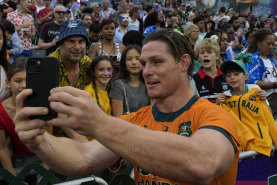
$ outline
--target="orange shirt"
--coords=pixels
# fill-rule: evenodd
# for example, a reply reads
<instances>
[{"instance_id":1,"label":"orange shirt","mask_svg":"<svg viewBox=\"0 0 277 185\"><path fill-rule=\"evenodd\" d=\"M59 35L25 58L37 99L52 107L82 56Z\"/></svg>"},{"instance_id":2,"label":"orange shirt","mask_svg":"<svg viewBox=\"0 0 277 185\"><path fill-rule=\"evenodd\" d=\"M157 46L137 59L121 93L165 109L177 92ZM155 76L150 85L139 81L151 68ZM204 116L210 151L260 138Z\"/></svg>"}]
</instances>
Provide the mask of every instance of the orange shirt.
<instances>
[{"instance_id":1,"label":"orange shirt","mask_svg":"<svg viewBox=\"0 0 277 185\"><path fill-rule=\"evenodd\" d=\"M127 115L123 115L121 118L145 128L152 130L163 131L179 134L178 135L189 137L200 128L208 128L217 130L224 134L230 141L233 145L236 150L239 146L236 125L235 121L229 113L225 110L218 106L211 103L207 100L194 96L184 107L177 111L172 113L162 113L157 109L156 104L145 107L139 110L138 112ZM135 180L137 185L145 185L147 184L152 185L156 184L173 185L186 185L186 183L173 182L173 181L161 177L155 176L135 166L134 165L135 175ZM232 164L227 171L223 174L215 178L210 184L213 185L234 185L236 179L238 159L239 155L239 151L236 151L236 154Z\"/></svg>"}]
</instances>

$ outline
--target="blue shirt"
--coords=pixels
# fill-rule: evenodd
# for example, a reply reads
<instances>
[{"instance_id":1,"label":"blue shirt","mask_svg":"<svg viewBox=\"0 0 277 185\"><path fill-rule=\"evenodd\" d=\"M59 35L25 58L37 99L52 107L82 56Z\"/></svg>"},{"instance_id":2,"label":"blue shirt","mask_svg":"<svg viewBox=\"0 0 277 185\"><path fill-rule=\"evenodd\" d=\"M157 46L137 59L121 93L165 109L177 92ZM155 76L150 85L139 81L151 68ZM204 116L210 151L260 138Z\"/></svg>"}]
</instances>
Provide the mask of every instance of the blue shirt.
<instances>
[{"instance_id":1,"label":"blue shirt","mask_svg":"<svg viewBox=\"0 0 277 185\"><path fill-rule=\"evenodd\" d=\"M157 26L153 25L152 26L148 26L145 30L144 29L143 36L146 36L152 32L159 29Z\"/></svg>"},{"instance_id":2,"label":"blue shirt","mask_svg":"<svg viewBox=\"0 0 277 185\"><path fill-rule=\"evenodd\" d=\"M251 58L253 62L253 64L251 65L247 63L245 63L245 66L249 74L247 82L249 84L256 84L257 81L263 81L264 75L265 77L266 69L263 60L259 51L258 51L254 53L253 52L253 57ZM272 58L268 56L268 57L272 63L275 68L277 68L277 61Z\"/></svg>"},{"instance_id":3,"label":"blue shirt","mask_svg":"<svg viewBox=\"0 0 277 185\"><path fill-rule=\"evenodd\" d=\"M23 49L22 45L20 44L20 40L18 35L16 31L15 31L10 40L7 44L8 49L11 49L12 51L12 55L15 56L20 55L22 53ZM14 62L13 56L12 58L11 56L9 62L12 63Z\"/></svg>"},{"instance_id":4,"label":"blue shirt","mask_svg":"<svg viewBox=\"0 0 277 185\"><path fill-rule=\"evenodd\" d=\"M114 40L115 43L119 43L122 44L122 40L125 34L123 31L122 32L118 26L116 29Z\"/></svg>"}]
</instances>

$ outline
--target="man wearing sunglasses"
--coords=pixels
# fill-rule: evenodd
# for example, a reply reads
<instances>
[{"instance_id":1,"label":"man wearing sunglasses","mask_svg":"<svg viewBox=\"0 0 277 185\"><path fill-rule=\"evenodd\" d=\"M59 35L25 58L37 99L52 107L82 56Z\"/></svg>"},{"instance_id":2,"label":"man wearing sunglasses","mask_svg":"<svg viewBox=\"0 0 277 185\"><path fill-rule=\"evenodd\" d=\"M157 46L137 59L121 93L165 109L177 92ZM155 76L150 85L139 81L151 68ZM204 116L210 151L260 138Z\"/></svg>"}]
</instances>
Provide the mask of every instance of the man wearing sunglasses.
<instances>
[{"instance_id":1,"label":"man wearing sunglasses","mask_svg":"<svg viewBox=\"0 0 277 185\"><path fill-rule=\"evenodd\" d=\"M120 12L118 18L118 25L119 25L116 29L114 40L115 43L119 43L122 44L122 40L124 35L127 33L128 29L129 21L129 17L127 12Z\"/></svg>"},{"instance_id":2,"label":"man wearing sunglasses","mask_svg":"<svg viewBox=\"0 0 277 185\"><path fill-rule=\"evenodd\" d=\"M38 44L38 48L41 49L46 49L46 55L48 55L52 52L56 50L57 46L56 45L57 37L59 34L60 25L64 22L66 21L66 8L62 5L57 5L54 12L55 14L55 19L52 21L45 24L42 29L40 35Z\"/></svg>"}]
</instances>

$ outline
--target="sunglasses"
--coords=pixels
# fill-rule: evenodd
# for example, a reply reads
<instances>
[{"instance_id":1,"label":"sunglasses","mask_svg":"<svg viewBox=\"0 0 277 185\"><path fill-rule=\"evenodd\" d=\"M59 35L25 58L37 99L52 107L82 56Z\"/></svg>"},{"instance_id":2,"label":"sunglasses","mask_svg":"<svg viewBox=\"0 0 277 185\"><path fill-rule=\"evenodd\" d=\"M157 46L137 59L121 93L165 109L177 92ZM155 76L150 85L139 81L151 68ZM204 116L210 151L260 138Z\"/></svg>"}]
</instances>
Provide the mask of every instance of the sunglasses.
<instances>
[{"instance_id":1,"label":"sunglasses","mask_svg":"<svg viewBox=\"0 0 277 185\"><path fill-rule=\"evenodd\" d=\"M62 15L65 15L67 13L64 11L56 11L55 13Z\"/></svg>"}]
</instances>

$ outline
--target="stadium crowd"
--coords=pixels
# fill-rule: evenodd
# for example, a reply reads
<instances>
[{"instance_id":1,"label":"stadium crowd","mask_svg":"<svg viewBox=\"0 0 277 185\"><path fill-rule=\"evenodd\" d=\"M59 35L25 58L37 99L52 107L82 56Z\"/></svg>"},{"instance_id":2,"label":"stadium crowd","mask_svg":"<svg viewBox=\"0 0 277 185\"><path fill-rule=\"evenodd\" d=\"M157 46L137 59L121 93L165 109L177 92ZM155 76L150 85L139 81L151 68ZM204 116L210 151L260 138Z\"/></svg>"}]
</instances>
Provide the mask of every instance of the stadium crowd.
<instances>
[{"instance_id":1,"label":"stadium crowd","mask_svg":"<svg viewBox=\"0 0 277 185\"><path fill-rule=\"evenodd\" d=\"M253 12L247 12L239 13L227 7L210 10L206 8L197 9L196 4L191 1L186 2L171 0L143 0L139 2L120 0L102 0L101 2L68 0L5 0L0 3L0 113L0 160L3 168L7 169L11 174L16 175L14 156L23 156L29 159L37 155L52 166L49 158L36 151L22 136L17 134L21 132L22 127L16 129L16 124L23 122L18 114L23 95L17 101L16 96L23 93L26 86L26 62L31 57L38 57L49 56L56 57L60 63L59 76L59 87L70 86L87 92L92 96L96 103L106 114L123 119L132 122L129 114L139 111L148 106L153 106L152 113L170 122L163 111L159 112L160 100L151 94L152 85L147 81L150 71L148 64L159 69L164 61L156 56L148 58L152 50L157 52L155 47L150 45L158 41L169 47L169 56L175 57L176 61L184 59L180 56L179 50L190 56L189 63L190 68L186 69L190 88L192 89L190 98L200 97L206 99L218 109L220 105L234 116L237 124L259 119L257 134L246 135L238 128L238 136L227 126L222 126L220 133L226 133L236 152L230 158L237 158L238 151L255 150L265 155L270 155L272 143L277 144L277 20L277 15L257 15ZM140 163L119 149L115 149L108 144L103 144L122 157L118 158L109 153L109 162L96 169L105 169L103 173L119 173L134 162L137 183L144 174L143 167L155 174L164 175L164 171L153 168L144 163L139 167ZM94 141L99 139L104 143L97 134L92 134L59 124L54 124L44 129L49 134L58 137L70 138L79 143L95 142L95 147L102 151L106 150ZM240 100L233 100L228 102L228 98L237 96L241 97L254 90L254 95L249 96L261 100L260 104L244 104L240 106L248 108L246 112L238 117L231 110L235 105L239 106ZM192 178L187 181L173 174L168 176L164 179L173 179L172 183L179 180L194 183ZM216 172L220 175L227 170L232 170L236 168L230 160L229 166ZM58 119L67 118L68 114L59 110ZM175 75L170 76L163 71L168 83L174 79ZM264 111L254 120L253 115L247 116L251 113L259 114L257 108ZM150 128L167 132L169 125L164 124L162 129ZM215 177L204 182L216 184ZM66 91L82 95L79 91L64 89ZM188 136L186 131L187 125L183 125L184 133L179 133ZM62 173L69 174L66 170L57 170ZM38 134L44 135L43 128ZM150 119L145 112L145 120ZM258 148L259 143L266 147ZM168 37L160 36L169 33ZM147 124L139 126L147 128ZM156 182L164 180L157 178ZM234 181L227 178L229 183ZM236 169L230 173L234 175ZM247 132L252 132L248 127ZM194 104L189 100L188 104ZM210 112L211 118L214 113Z\"/></svg>"}]
</instances>

